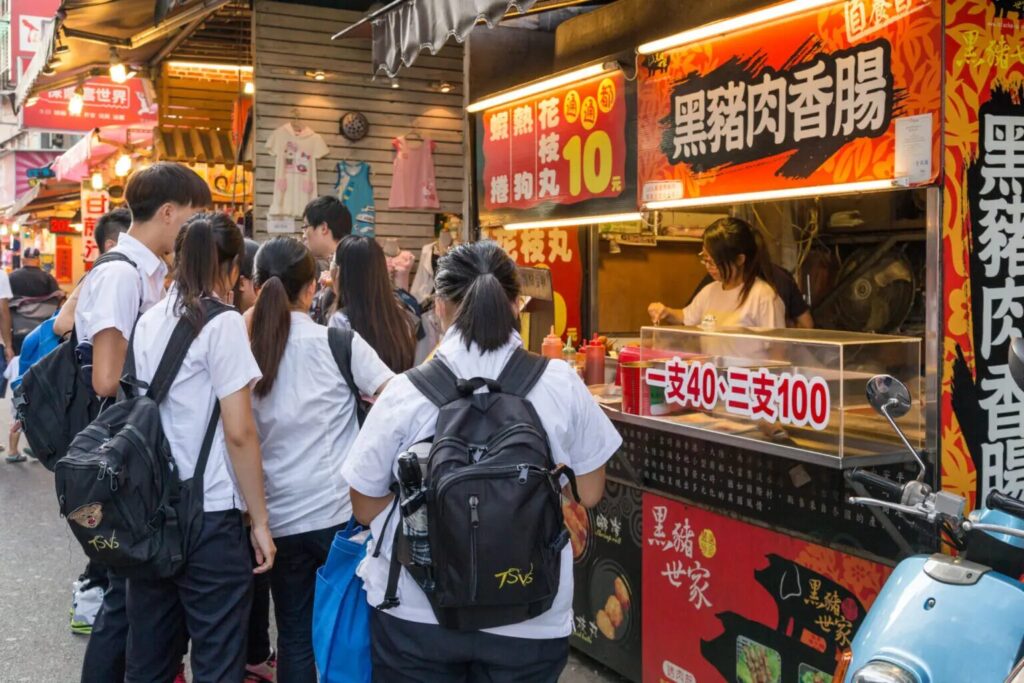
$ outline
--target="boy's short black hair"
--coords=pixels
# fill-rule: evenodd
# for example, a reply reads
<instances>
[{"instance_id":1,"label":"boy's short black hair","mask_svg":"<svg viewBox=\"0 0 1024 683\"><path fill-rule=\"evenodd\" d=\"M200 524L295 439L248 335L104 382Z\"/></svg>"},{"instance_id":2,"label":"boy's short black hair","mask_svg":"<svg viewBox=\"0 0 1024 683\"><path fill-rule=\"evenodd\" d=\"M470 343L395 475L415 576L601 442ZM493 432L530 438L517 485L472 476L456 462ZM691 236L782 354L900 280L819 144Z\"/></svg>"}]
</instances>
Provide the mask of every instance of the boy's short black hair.
<instances>
[{"instance_id":1,"label":"boy's short black hair","mask_svg":"<svg viewBox=\"0 0 1024 683\"><path fill-rule=\"evenodd\" d=\"M303 213L303 218L307 224L314 227L326 223L335 240L340 240L352 233L352 218L347 208L334 196L323 196L310 201L306 206Z\"/></svg>"},{"instance_id":2,"label":"boy's short black hair","mask_svg":"<svg viewBox=\"0 0 1024 683\"><path fill-rule=\"evenodd\" d=\"M127 232L130 227L132 219L132 214L127 208L121 207L108 212L99 218L94 229L94 239L97 244L100 254L105 253L105 244L107 240L116 240L121 233Z\"/></svg>"},{"instance_id":3,"label":"boy's short black hair","mask_svg":"<svg viewBox=\"0 0 1024 683\"><path fill-rule=\"evenodd\" d=\"M181 206L190 206L198 211L212 206L212 195L205 181L195 172L183 165L171 162L159 162L147 168L135 172L128 181L125 191L125 199L134 221L142 223L153 218L159 208L167 203L172 202Z\"/></svg>"}]
</instances>

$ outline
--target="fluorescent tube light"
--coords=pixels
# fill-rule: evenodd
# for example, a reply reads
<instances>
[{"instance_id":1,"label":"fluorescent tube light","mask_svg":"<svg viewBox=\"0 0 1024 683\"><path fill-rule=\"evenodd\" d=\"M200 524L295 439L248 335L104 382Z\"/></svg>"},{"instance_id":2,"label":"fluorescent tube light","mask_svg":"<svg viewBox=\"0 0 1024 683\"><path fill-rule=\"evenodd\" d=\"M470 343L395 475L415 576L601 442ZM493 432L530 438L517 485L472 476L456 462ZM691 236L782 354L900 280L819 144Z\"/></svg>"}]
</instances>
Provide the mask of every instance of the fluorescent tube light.
<instances>
[{"instance_id":1,"label":"fluorescent tube light","mask_svg":"<svg viewBox=\"0 0 1024 683\"><path fill-rule=\"evenodd\" d=\"M589 225L622 222L634 222L642 220L642 213L638 212L601 215L596 216L532 221L505 224L503 227L508 230L536 229L565 227L583 225Z\"/></svg>"},{"instance_id":2,"label":"fluorescent tube light","mask_svg":"<svg viewBox=\"0 0 1024 683\"><path fill-rule=\"evenodd\" d=\"M469 104L466 108L466 112L473 113L519 100L580 81L588 79L619 68L618 62L611 61L600 64L596 64L555 75L549 78L533 82L508 91L503 92Z\"/></svg>"},{"instance_id":3,"label":"fluorescent tube light","mask_svg":"<svg viewBox=\"0 0 1024 683\"><path fill-rule=\"evenodd\" d=\"M653 201L644 204L646 210L659 210L745 203L763 201L801 198L878 191L909 186L908 178L898 178L816 186L780 189L724 195Z\"/></svg>"},{"instance_id":4,"label":"fluorescent tube light","mask_svg":"<svg viewBox=\"0 0 1024 683\"><path fill-rule=\"evenodd\" d=\"M750 26L759 25L792 15L837 3L840 0L791 0L785 2L681 32L673 35L643 44L638 48L638 52L643 55L660 52L686 44L741 30Z\"/></svg>"}]
</instances>

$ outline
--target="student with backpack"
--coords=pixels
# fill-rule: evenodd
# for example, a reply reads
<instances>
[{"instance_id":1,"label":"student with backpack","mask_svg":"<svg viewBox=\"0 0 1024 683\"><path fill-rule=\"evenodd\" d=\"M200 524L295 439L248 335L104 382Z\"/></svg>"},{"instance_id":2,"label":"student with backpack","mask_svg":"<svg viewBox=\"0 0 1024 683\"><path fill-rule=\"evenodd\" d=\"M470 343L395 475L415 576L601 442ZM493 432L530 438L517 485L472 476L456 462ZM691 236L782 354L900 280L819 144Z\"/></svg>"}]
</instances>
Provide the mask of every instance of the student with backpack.
<instances>
[{"instance_id":1,"label":"student with backpack","mask_svg":"<svg viewBox=\"0 0 1024 683\"><path fill-rule=\"evenodd\" d=\"M238 275L238 264L245 247L240 229L223 213L204 213L189 219L178 251L171 294L139 318L132 342L134 377L142 383L152 382L181 320L193 328L194 338L159 407L160 421L181 480L192 479L192 496L201 501L201 523L189 530L183 566L169 578L133 577L128 585L129 634L126 681L172 680L177 670L186 637L191 640L192 671L196 683L240 683L245 673L247 623L252 601L253 573L266 573L272 566L276 549L269 530L259 443L252 411L250 389L262 376L250 351L242 315L226 304ZM251 542L259 565L253 569L243 528L242 510L246 508L252 521Z\"/></svg>"},{"instance_id":2,"label":"student with backpack","mask_svg":"<svg viewBox=\"0 0 1024 683\"><path fill-rule=\"evenodd\" d=\"M293 238L278 237L261 246L256 258L255 277L259 290L252 320L252 351L264 375L254 389L254 411L261 440L271 529L280 554L271 574L279 647L277 678L278 683L317 683L312 644L312 611L317 569L325 563L335 535L352 516L347 484L339 473L359 430L359 394L374 396L394 375L369 345L356 333L331 330L315 323L307 313L316 287L316 264L309 250Z\"/></svg>"},{"instance_id":3,"label":"student with backpack","mask_svg":"<svg viewBox=\"0 0 1024 683\"><path fill-rule=\"evenodd\" d=\"M523 351L517 327L519 285L515 265L493 241L459 245L439 261L436 279L438 312L447 329L434 360L393 380L377 400L341 471L350 486L355 518L371 526L375 547L359 569L373 613L371 619L373 679L389 683L482 680L555 682L567 661L573 590L572 555L561 511L560 492L576 497L588 508L598 503L604 492L604 465L621 444L621 438L576 374L563 361L549 361ZM429 463L424 467L419 444L432 438ZM401 506L395 507L394 490L401 490Z\"/></svg>"},{"instance_id":4,"label":"student with backpack","mask_svg":"<svg viewBox=\"0 0 1024 683\"><path fill-rule=\"evenodd\" d=\"M131 228L119 236L117 246L99 259L81 285L75 312L74 338L67 342L75 352L77 367L70 368L73 376L86 375L86 389L92 389L93 396L109 402L117 393L130 339L138 317L163 298L166 266L160 257L173 250L176 236L184 223L195 211L209 206L213 202L208 185L194 172L180 164L160 162L132 174L125 188L125 198L132 215ZM125 654L129 630L125 602L125 580L112 571L102 607L96 619L83 662L82 683L122 681L125 675ZM84 414L68 415L61 430L71 435L79 433L95 416L95 404ZM23 379L23 388L30 383L34 370L48 368L45 357ZM60 385L64 380L43 375L38 382ZM25 431L38 457L38 446L31 430ZM34 408L29 394L29 402L23 409L31 415ZM60 348L47 358L60 353Z\"/></svg>"},{"instance_id":5,"label":"student with backpack","mask_svg":"<svg viewBox=\"0 0 1024 683\"><path fill-rule=\"evenodd\" d=\"M394 372L403 372L414 366L416 346L416 331L419 325L419 318L407 308L396 294L387 272L386 258L382 248L372 237L350 236L340 241L335 255L336 275L334 281L336 306L329 320L329 327L357 331Z\"/></svg>"}]
</instances>

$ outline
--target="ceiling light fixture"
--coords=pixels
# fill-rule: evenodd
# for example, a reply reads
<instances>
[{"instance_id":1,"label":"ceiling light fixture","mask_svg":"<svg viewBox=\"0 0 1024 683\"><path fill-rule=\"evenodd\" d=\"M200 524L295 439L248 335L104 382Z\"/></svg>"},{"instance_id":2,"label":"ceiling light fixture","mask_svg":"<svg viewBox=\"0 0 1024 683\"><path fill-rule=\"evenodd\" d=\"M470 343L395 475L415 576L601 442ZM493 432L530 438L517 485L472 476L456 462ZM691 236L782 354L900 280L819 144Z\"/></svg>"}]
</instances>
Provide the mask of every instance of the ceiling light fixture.
<instances>
[{"instance_id":1,"label":"ceiling light fixture","mask_svg":"<svg viewBox=\"0 0 1024 683\"><path fill-rule=\"evenodd\" d=\"M472 103L465 108L467 112L472 113L506 104L580 81L588 79L620 68L619 62L610 61L561 73L545 79L526 84L510 90L490 96Z\"/></svg>"},{"instance_id":2,"label":"ceiling light fixture","mask_svg":"<svg viewBox=\"0 0 1024 683\"><path fill-rule=\"evenodd\" d=\"M252 81L248 81L244 83L243 91L245 95L254 95L255 91L254 83Z\"/></svg>"},{"instance_id":3,"label":"ceiling light fixture","mask_svg":"<svg viewBox=\"0 0 1024 683\"><path fill-rule=\"evenodd\" d=\"M307 70L305 73L306 76L316 81L324 81L326 78L326 73L322 70Z\"/></svg>"},{"instance_id":4,"label":"ceiling light fixture","mask_svg":"<svg viewBox=\"0 0 1024 683\"><path fill-rule=\"evenodd\" d=\"M80 83L75 89L68 101L68 113L72 116L80 116L83 112L85 103L83 86Z\"/></svg>"},{"instance_id":5,"label":"ceiling light fixture","mask_svg":"<svg viewBox=\"0 0 1024 683\"><path fill-rule=\"evenodd\" d=\"M91 174L91 187L94 191L98 191L102 190L104 186L104 182L103 177L101 172L96 171Z\"/></svg>"},{"instance_id":6,"label":"ceiling light fixture","mask_svg":"<svg viewBox=\"0 0 1024 683\"><path fill-rule=\"evenodd\" d=\"M125 177L131 172L132 166L132 159L130 155L126 153L122 153L116 161L114 170L117 177Z\"/></svg>"},{"instance_id":7,"label":"ceiling light fixture","mask_svg":"<svg viewBox=\"0 0 1024 683\"><path fill-rule=\"evenodd\" d=\"M441 93L446 94L450 93L453 89L452 84L446 81L444 81L439 84L438 88Z\"/></svg>"},{"instance_id":8,"label":"ceiling light fixture","mask_svg":"<svg viewBox=\"0 0 1024 683\"><path fill-rule=\"evenodd\" d=\"M839 0L791 0L727 19L707 24L660 39L639 45L638 52L642 55L657 53L683 45L744 29L753 26L757 26L795 14L834 4Z\"/></svg>"},{"instance_id":9,"label":"ceiling light fixture","mask_svg":"<svg viewBox=\"0 0 1024 683\"><path fill-rule=\"evenodd\" d=\"M792 199L888 190L909 187L908 178L901 178L876 180L805 187L789 188L714 196L653 201L645 203L644 208L648 210L658 210L747 203L762 201Z\"/></svg>"},{"instance_id":10,"label":"ceiling light fixture","mask_svg":"<svg viewBox=\"0 0 1024 683\"><path fill-rule=\"evenodd\" d=\"M211 70L230 71L252 73L254 67L245 65L222 64L201 62L179 61L167 61L168 66L173 68Z\"/></svg>"},{"instance_id":11,"label":"ceiling light fixture","mask_svg":"<svg viewBox=\"0 0 1024 683\"><path fill-rule=\"evenodd\" d=\"M111 47L110 54L109 77L114 83L121 84L125 83L128 79L128 71L126 66L119 56L117 52L116 48Z\"/></svg>"},{"instance_id":12,"label":"ceiling light fixture","mask_svg":"<svg viewBox=\"0 0 1024 683\"><path fill-rule=\"evenodd\" d=\"M396 89L400 88L400 84L397 78L391 77L390 80L390 86L392 89Z\"/></svg>"},{"instance_id":13,"label":"ceiling light fixture","mask_svg":"<svg viewBox=\"0 0 1024 683\"><path fill-rule=\"evenodd\" d=\"M590 225L627 222L636 222L642 220L642 212L631 212L630 213L610 214L596 216L559 219L554 219L505 224L504 228L508 230L536 229L566 227L582 225Z\"/></svg>"}]
</instances>

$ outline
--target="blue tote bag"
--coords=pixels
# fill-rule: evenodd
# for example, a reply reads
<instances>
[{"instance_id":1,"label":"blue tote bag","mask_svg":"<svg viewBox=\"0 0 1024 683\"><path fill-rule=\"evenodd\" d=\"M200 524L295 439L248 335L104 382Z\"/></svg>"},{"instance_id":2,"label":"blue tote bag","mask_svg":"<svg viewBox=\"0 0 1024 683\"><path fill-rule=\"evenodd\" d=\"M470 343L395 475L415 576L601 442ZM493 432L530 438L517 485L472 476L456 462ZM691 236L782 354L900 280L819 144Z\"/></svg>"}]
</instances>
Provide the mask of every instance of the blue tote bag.
<instances>
[{"instance_id":1,"label":"blue tote bag","mask_svg":"<svg viewBox=\"0 0 1024 683\"><path fill-rule=\"evenodd\" d=\"M370 683L372 675L370 643L370 611L362 581L356 574L356 568L365 555L368 536L360 542L352 539L363 528L350 521L347 527L336 534L326 564L317 571L313 613L313 646L321 683Z\"/></svg>"}]
</instances>

